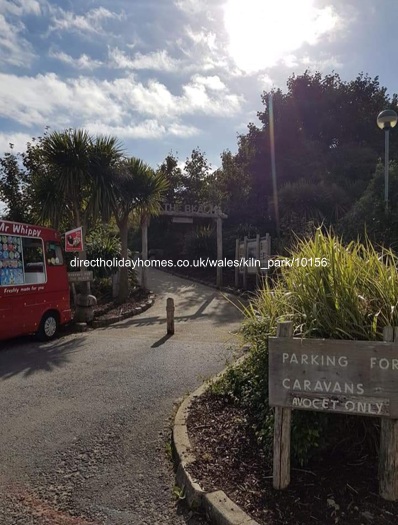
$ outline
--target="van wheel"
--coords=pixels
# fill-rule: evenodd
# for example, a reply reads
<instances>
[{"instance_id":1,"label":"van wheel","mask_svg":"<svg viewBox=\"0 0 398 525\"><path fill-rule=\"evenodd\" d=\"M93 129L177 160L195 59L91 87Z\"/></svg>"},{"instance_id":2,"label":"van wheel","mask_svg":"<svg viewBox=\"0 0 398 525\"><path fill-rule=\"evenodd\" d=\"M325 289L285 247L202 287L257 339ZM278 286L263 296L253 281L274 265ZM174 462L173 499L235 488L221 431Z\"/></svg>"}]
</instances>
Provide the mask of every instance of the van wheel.
<instances>
[{"instance_id":1,"label":"van wheel","mask_svg":"<svg viewBox=\"0 0 398 525\"><path fill-rule=\"evenodd\" d=\"M47 312L42 318L39 329L38 334L38 338L42 341L46 341L50 340L54 338L58 331L59 326L58 315L54 312Z\"/></svg>"}]
</instances>

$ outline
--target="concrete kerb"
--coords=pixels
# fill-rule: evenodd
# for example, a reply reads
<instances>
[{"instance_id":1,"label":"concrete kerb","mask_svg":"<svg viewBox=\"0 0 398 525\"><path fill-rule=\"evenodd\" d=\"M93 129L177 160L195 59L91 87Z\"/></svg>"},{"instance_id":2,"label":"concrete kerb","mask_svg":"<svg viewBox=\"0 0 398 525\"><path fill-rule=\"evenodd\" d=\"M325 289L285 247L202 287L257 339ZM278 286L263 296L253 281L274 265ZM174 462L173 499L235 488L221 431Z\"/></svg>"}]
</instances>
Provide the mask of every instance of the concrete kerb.
<instances>
[{"instance_id":1,"label":"concrete kerb","mask_svg":"<svg viewBox=\"0 0 398 525\"><path fill-rule=\"evenodd\" d=\"M210 385L222 377L228 369L228 368L210 380L209 384L204 384L186 398L180 406L175 417L172 436L172 440L176 471L176 481L179 488L183 490L188 505L193 508L203 511L211 522L215 525L259 525L237 505L221 490L210 492L205 492L187 470L187 466L195 461L195 456L189 439L187 427L187 421L190 407L194 399L203 395ZM239 365L247 356L243 356L235 362L234 366Z\"/></svg>"}]
</instances>

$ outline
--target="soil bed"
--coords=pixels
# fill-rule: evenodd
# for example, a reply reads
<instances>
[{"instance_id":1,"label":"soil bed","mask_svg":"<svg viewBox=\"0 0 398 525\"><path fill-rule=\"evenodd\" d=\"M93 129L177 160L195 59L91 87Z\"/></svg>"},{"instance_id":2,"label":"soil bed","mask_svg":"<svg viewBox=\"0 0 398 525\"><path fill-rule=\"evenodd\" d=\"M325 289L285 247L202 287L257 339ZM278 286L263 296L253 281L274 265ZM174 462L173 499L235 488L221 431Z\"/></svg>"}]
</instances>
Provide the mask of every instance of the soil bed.
<instances>
[{"instance_id":1,"label":"soil bed","mask_svg":"<svg viewBox=\"0 0 398 525\"><path fill-rule=\"evenodd\" d=\"M102 320L111 319L117 316L125 314L129 312L133 312L143 301L147 300L150 294L147 290L139 289L135 289L130 295L126 302L119 304L116 301L110 300L107 302L102 302L95 308L94 315L95 320Z\"/></svg>"},{"instance_id":2,"label":"soil bed","mask_svg":"<svg viewBox=\"0 0 398 525\"><path fill-rule=\"evenodd\" d=\"M222 490L259 523L265 525L396 525L398 521L398 503L387 502L378 496L377 459L368 457L344 459L335 455L329 455L303 469L292 469L290 486L285 491L275 491L272 486L272 464L256 441L249 416L242 408L235 406L228 398L207 394L193 401L188 420L188 431L196 461L188 469L205 491Z\"/></svg>"},{"instance_id":3,"label":"soil bed","mask_svg":"<svg viewBox=\"0 0 398 525\"><path fill-rule=\"evenodd\" d=\"M110 294L99 295L97 299L98 303L94 310L94 320L104 321L113 319L123 315L133 314L134 310L147 300L151 296L152 292L139 288L135 288L130 293L129 297L124 303L120 304L110 298ZM76 309L72 305L72 318ZM94 295L96 295L94 290Z\"/></svg>"}]
</instances>

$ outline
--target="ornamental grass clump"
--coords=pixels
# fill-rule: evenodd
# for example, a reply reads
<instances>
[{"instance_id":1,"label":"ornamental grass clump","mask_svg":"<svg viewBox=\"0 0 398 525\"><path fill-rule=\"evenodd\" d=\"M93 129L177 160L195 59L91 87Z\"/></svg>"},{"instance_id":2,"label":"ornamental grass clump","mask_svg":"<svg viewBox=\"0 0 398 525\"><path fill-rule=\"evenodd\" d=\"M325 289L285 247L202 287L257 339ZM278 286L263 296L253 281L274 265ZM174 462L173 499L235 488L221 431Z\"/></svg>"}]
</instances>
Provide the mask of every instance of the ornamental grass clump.
<instances>
[{"instance_id":1,"label":"ornamental grass clump","mask_svg":"<svg viewBox=\"0 0 398 525\"><path fill-rule=\"evenodd\" d=\"M250 306L245 311L248 322L258 321L264 325L268 334L274 334L278 320L293 320L295 328L295 336L363 340L381 340L383 336L383 327L389 325L398 326L398 258L391 250L383 248L377 249L369 242L362 244L358 242L352 242L345 246L342 241L331 233L326 233L318 230L311 240L298 240L295 247L280 269L279 274L273 283L266 282Z\"/></svg>"},{"instance_id":2,"label":"ornamental grass clump","mask_svg":"<svg viewBox=\"0 0 398 525\"><path fill-rule=\"evenodd\" d=\"M294 325L294 336L299 337L324 338L359 340L383 340L383 327L390 325L398 327L398 258L391 250L375 247L368 241L364 243L352 242L346 245L332 233L318 229L312 239L297 240L296 245L287 258L280 258L280 265L271 282L265 282L248 307L243 308L246 318L241 329L245 341L251 344L250 355L239 368L231 368L217 388L221 392L246 408L251 415L258 438L268 452L272 450L273 414L268 405L268 359L267 336L276 334L277 322L291 320ZM305 464L315 453L336 448L337 442L353 454L356 447L360 453L377 450L377 419L321 413L294 411L292 425L292 455L298 463Z\"/></svg>"}]
</instances>

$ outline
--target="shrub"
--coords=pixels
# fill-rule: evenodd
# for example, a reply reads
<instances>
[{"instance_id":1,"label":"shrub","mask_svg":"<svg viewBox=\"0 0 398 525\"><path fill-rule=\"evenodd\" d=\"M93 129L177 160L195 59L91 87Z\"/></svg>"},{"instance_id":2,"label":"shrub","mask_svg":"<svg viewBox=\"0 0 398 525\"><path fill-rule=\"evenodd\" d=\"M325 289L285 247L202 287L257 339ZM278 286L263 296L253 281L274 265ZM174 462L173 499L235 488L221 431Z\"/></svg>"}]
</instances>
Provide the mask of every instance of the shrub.
<instances>
[{"instance_id":1,"label":"shrub","mask_svg":"<svg viewBox=\"0 0 398 525\"><path fill-rule=\"evenodd\" d=\"M87 237L87 253L88 259L96 259L111 260L114 258L120 258L120 241L116 232L106 225L100 225L93 229ZM117 272L117 266L105 267L94 266L92 269L95 279L101 279L108 277Z\"/></svg>"},{"instance_id":2,"label":"shrub","mask_svg":"<svg viewBox=\"0 0 398 525\"><path fill-rule=\"evenodd\" d=\"M214 229L212 226L201 226L186 237L184 253L189 260L194 260L203 257L208 257L212 259L216 259L216 237Z\"/></svg>"},{"instance_id":3,"label":"shrub","mask_svg":"<svg viewBox=\"0 0 398 525\"><path fill-rule=\"evenodd\" d=\"M249 306L244 309L246 319L242 327L244 340L252 345L250 355L241 367L230 370L217 389L231 396L250 410L259 439L267 450L271 449L273 428L272 413L268 405L268 368L267 335L275 335L277 322L283 320L293 320L295 336L360 340L381 340L384 325L398 325L398 295L397 256L390 250L382 248L378 251L368 240L364 244L352 242L346 246L330 232L325 233L318 229L314 237L306 240L298 240L289 258L293 265L281 267L274 283L266 282ZM295 411L293 415L292 450L294 459L303 465L317 452L333 447L338 443L350 443L350 450L361 441L374 452L377 441L377 421L370 418L352 417ZM315 266L315 260L328 261L325 265ZM306 266L295 264L307 260ZM312 259L312 266L307 263Z\"/></svg>"}]
</instances>

